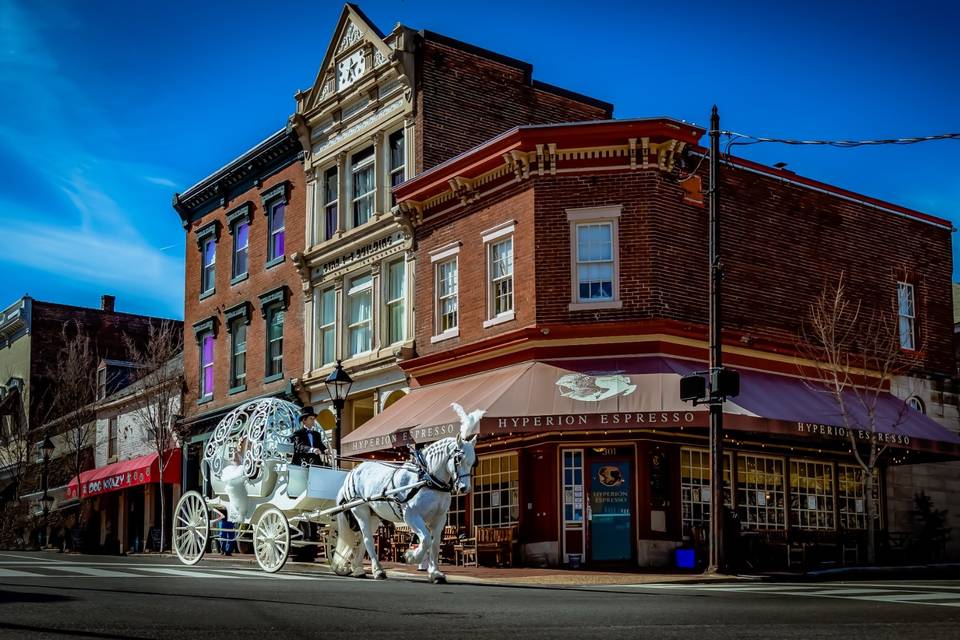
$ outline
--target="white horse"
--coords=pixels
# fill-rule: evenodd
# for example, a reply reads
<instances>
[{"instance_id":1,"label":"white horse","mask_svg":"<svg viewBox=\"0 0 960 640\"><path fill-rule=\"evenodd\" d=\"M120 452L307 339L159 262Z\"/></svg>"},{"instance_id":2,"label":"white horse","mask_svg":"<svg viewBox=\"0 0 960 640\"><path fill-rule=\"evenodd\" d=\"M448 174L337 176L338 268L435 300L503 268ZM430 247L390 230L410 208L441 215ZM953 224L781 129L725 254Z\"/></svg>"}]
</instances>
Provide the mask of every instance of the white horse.
<instances>
[{"instance_id":1,"label":"white horse","mask_svg":"<svg viewBox=\"0 0 960 640\"><path fill-rule=\"evenodd\" d=\"M445 577L437 567L439 548L451 501L451 494L467 494L471 489L471 477L476 461L475 445L483 410L467 413L455 402L452 406L461 419L459 435L436 441L425 448L410 461L400 466L373 461L364 462L349 472L337 496L337 504L344 504L358 499L371 500L339 514L337 519L338 537L332 565L338 575L364 576L363 560L366 553L370 558L375 579L387 578L375 551L373 536L381 521L406 523L419 537L420 543L416 550L406 552L405 559L408 563L421 564L426 560L430 581L436 583L445 582ZM428 485L385 499L380 498L386 491L414 484L425 479L429 481Z\"/></svg>"}]
</instances>

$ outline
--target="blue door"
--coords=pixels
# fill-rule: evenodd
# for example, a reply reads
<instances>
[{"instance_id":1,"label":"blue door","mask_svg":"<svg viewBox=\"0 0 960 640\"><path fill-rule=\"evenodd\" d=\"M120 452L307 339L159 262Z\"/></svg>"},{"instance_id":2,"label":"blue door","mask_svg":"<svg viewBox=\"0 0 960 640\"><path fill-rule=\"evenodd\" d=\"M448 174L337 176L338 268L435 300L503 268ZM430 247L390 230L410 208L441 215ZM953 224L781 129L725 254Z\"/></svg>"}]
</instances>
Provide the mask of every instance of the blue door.
<instances>
[{"instance_id":1,"label":"blue door","mask_svg":"<svg viewBox=\"0 0 960 640\"><path fill-rule=\"evenodd\" d=\"M631 461L604 461L591 463L590 504L591 513L590 526L590 556L592 561L605 562L630 561L632 557L633 545L631 509Z\"/></svg>"}]
</instances>

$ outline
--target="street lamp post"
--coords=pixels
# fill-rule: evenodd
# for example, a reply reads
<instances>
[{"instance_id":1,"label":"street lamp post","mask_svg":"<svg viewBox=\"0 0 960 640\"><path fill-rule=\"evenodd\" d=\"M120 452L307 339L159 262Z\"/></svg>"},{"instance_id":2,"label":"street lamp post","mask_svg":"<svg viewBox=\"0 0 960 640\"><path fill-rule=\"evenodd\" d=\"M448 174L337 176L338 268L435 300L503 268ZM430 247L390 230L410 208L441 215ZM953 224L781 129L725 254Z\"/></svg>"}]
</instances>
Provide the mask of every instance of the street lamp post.
<instances>
[{"instance_id":1,"label":"street lamp post","mask_svg":"<svg viewBox=\"0 0 960 640\"><path fill-rule=\"evenodd\" d=\"M49 463L55 448L54 443L46 436L41 447L43 456L43 465L42 478L43 494L41 500L42 504L43 524L43 537L41 545L42 548L47 546L48 538L48 516L52 499L49 495L48 490L49 486L48 475Z\"/></svg>"},{"instance_id":2,"label":"street lamp post","mask_svg":"<svg viewBox=\"0 0 960 640\"><path fill-rule=\"evenodd\" d=\"M336 423L334 437L334 446L337 463L339 463L341 442L342 411L347 397L350 391L353 381L342 366L341 361L337 360L336 366L326 379L325 383L330 398L334 407Z\"/></svg>"}]
</instances>

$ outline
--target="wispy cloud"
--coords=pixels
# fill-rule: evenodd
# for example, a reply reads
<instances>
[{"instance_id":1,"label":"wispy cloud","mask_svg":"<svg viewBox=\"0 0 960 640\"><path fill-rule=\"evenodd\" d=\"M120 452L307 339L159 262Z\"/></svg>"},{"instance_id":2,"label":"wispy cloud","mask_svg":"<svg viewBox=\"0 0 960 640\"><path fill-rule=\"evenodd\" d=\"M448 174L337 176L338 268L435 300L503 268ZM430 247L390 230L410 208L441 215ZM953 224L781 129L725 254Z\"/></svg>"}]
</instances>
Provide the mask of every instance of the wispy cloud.
<instances>
[{"instance_id":1,"label":"wispy cloud","mask_svg":"<svg viewBox=\"0 0 960 640\"><path fill-rule=\"evenodd\" d=\"M111 123L108 111L80 85L63 73L48 28L68 28L78 17L56 12L28 12L11 0L0 0L0 91L6 104L0 107L0 146L7 160L30 168L42 182L40 188L66 196L58 208L13 197L0 185L0 220L5 230L0 262L19 267L15 291L36 290L36 281L51 280L98 291L108 288L142 299L146 289L154 302L150 311L182 312L183 267L180 260L155 247L166 242L150 242L148 229L157 230L157 210L174 219L161 189L142 189L143 182L172 190L178 183L165 176L176 172L131 159Z\"/></svg>"}]
</instances>

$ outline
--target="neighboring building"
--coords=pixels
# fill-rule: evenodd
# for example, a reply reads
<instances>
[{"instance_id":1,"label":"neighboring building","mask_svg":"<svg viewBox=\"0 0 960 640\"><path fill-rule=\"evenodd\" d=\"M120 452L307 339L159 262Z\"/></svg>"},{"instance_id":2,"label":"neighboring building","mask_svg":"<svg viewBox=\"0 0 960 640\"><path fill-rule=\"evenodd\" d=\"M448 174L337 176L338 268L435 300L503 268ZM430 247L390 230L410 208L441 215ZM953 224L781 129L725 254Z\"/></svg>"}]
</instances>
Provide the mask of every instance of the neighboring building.
<instances>
[{"instance_id":1,"label":"neighboring building","mask_svg":"<svg viewBox=\"0 0 960 640\"><path fill-rule=\"evenodd\" d=\"M516 125L610 118L612 105L531 79L532 65L433 33L397 25L388 35L379 31L354 4L344 8L312 88L297 94L297 110L291 121L306 153L306 248L293 257L303 282L304 370L296 384L304 401L317 406L320 423L329 429L335 424L324 380L339 359L355 381L344 411L344 433L349 433L409 391L406 375L396 365L398 359L412 356L415 326L413 298L414 256L410 227L392 215L392 189L418 173ZM458 185L458 190L469 190L470 185Z\"/></svg>"},{"instance_id":2,"label":"neighboring building","mask_svg":"<svg viewBox=\"0 0 960 640\"><path fill-rule=\"evenodd\" d=\"M417 388L343 440L346 455L363 455L455 434L458 424L450 402L485 411L472 495L455 500L450 522L462 528L517 525L523 552L561 564L578 555L591 565L668 566L673 548L702 540L710 516L706 408L679 401L679 378L707 367L708 268L705 149L697 145L705 130L677 120L661 118L518 127L411 179L394 190L402 224L413 228L415 260L416 357L400 362ZM880 517L884 529L906 529L913 493L942 483L933 501L951 512L954 531L960 530L956 463L935 463L960 457L956 400L929 382L953 377L950 222L742 159L725 157L721 174L725 363L742 372L742 392L725 406L728 499L765 558L787 560L783 547L839 560L846 540L859 539L866 525L862 482L845 436L838 432L836 411L803 380L817 371L798 348L802 324L825 282L844 271L850 293L864 297L862 313L886 311L899 298L902 353L913 368L891 388L914 409L893 395L883 393L877 410L897 428L881 435L893 452L885 458Z\"/></svg>"},{"instance_id":3,"label":"neighboring building","mask_svg":"<svg viewBox=\"0 0 960 640\"><path fill-rule=\"evenodd\" d=\"M150 420L162 415L175 416L180 412L183 357L181 353L156 374L137 381L98 401L96 408L95 468L80 477L80 485L84 496L93 499L95 511L100 515L100 545L112 550L141 552L159 543L155 530L160 520L159 479L160 475L155 435L147 425ZM163 487L165 496L165 545L170 545L170 524L175 505L181 494L181 451L177 442L171 442L164 453ZM172 389L158 393L156 389L147 387L153 380L168 382ZM162 401L170 402L170 408L163 412L157 410L156 404Z\"/></svg>"},{"instance_id":4,"label":"neighboring building","mask_svg":"<svg viewBox=\"0 0 960 640\"><path fill-rule=\"evenodd\" d=\"M16 495L35 501L41 496L42 455L39 447L48 434L56 446L49 468L49 486L55 499L54 508L62 506L72 466L63 460L69 449L61 432L63 416L54 415L53 403L55 370L67 340L79 335L89 337L94 365L100 364L97 374L99 389L105 394L128 382L132 365L128 362L127 338L142 346L152 326L158 326L164 319L115 311L115 296L103 295L100 308L89 308L39 301L26 295L4 310L0 319L0 376L5 388L0 406L0 422L6 431L7 447L25 445L26 465L19 473L9 464L0 469L0 486L19 478L21 487L6 498L11 499ZM93 466L92 440L82 453L83 466Z\"/></svg>"},{"instance_id":5,"label":"neighboring building","mask_svg":"<svg viewBox=\"0 0 960 640\"><path fill-rule=\"evenodd\" d=\"M203 444L218 421L232 408L255 397L276 396L296 400L290 381L303 373L302 283L289 255L303 251L305 194L299 142L292 133L281 130L173 199L186 231L185 305L184 320L187 330L183 352L186 387L183 409L184 424L193 434L187 449L187 488L199 487L199 466Z\"/></svg>"}]
</instances>

